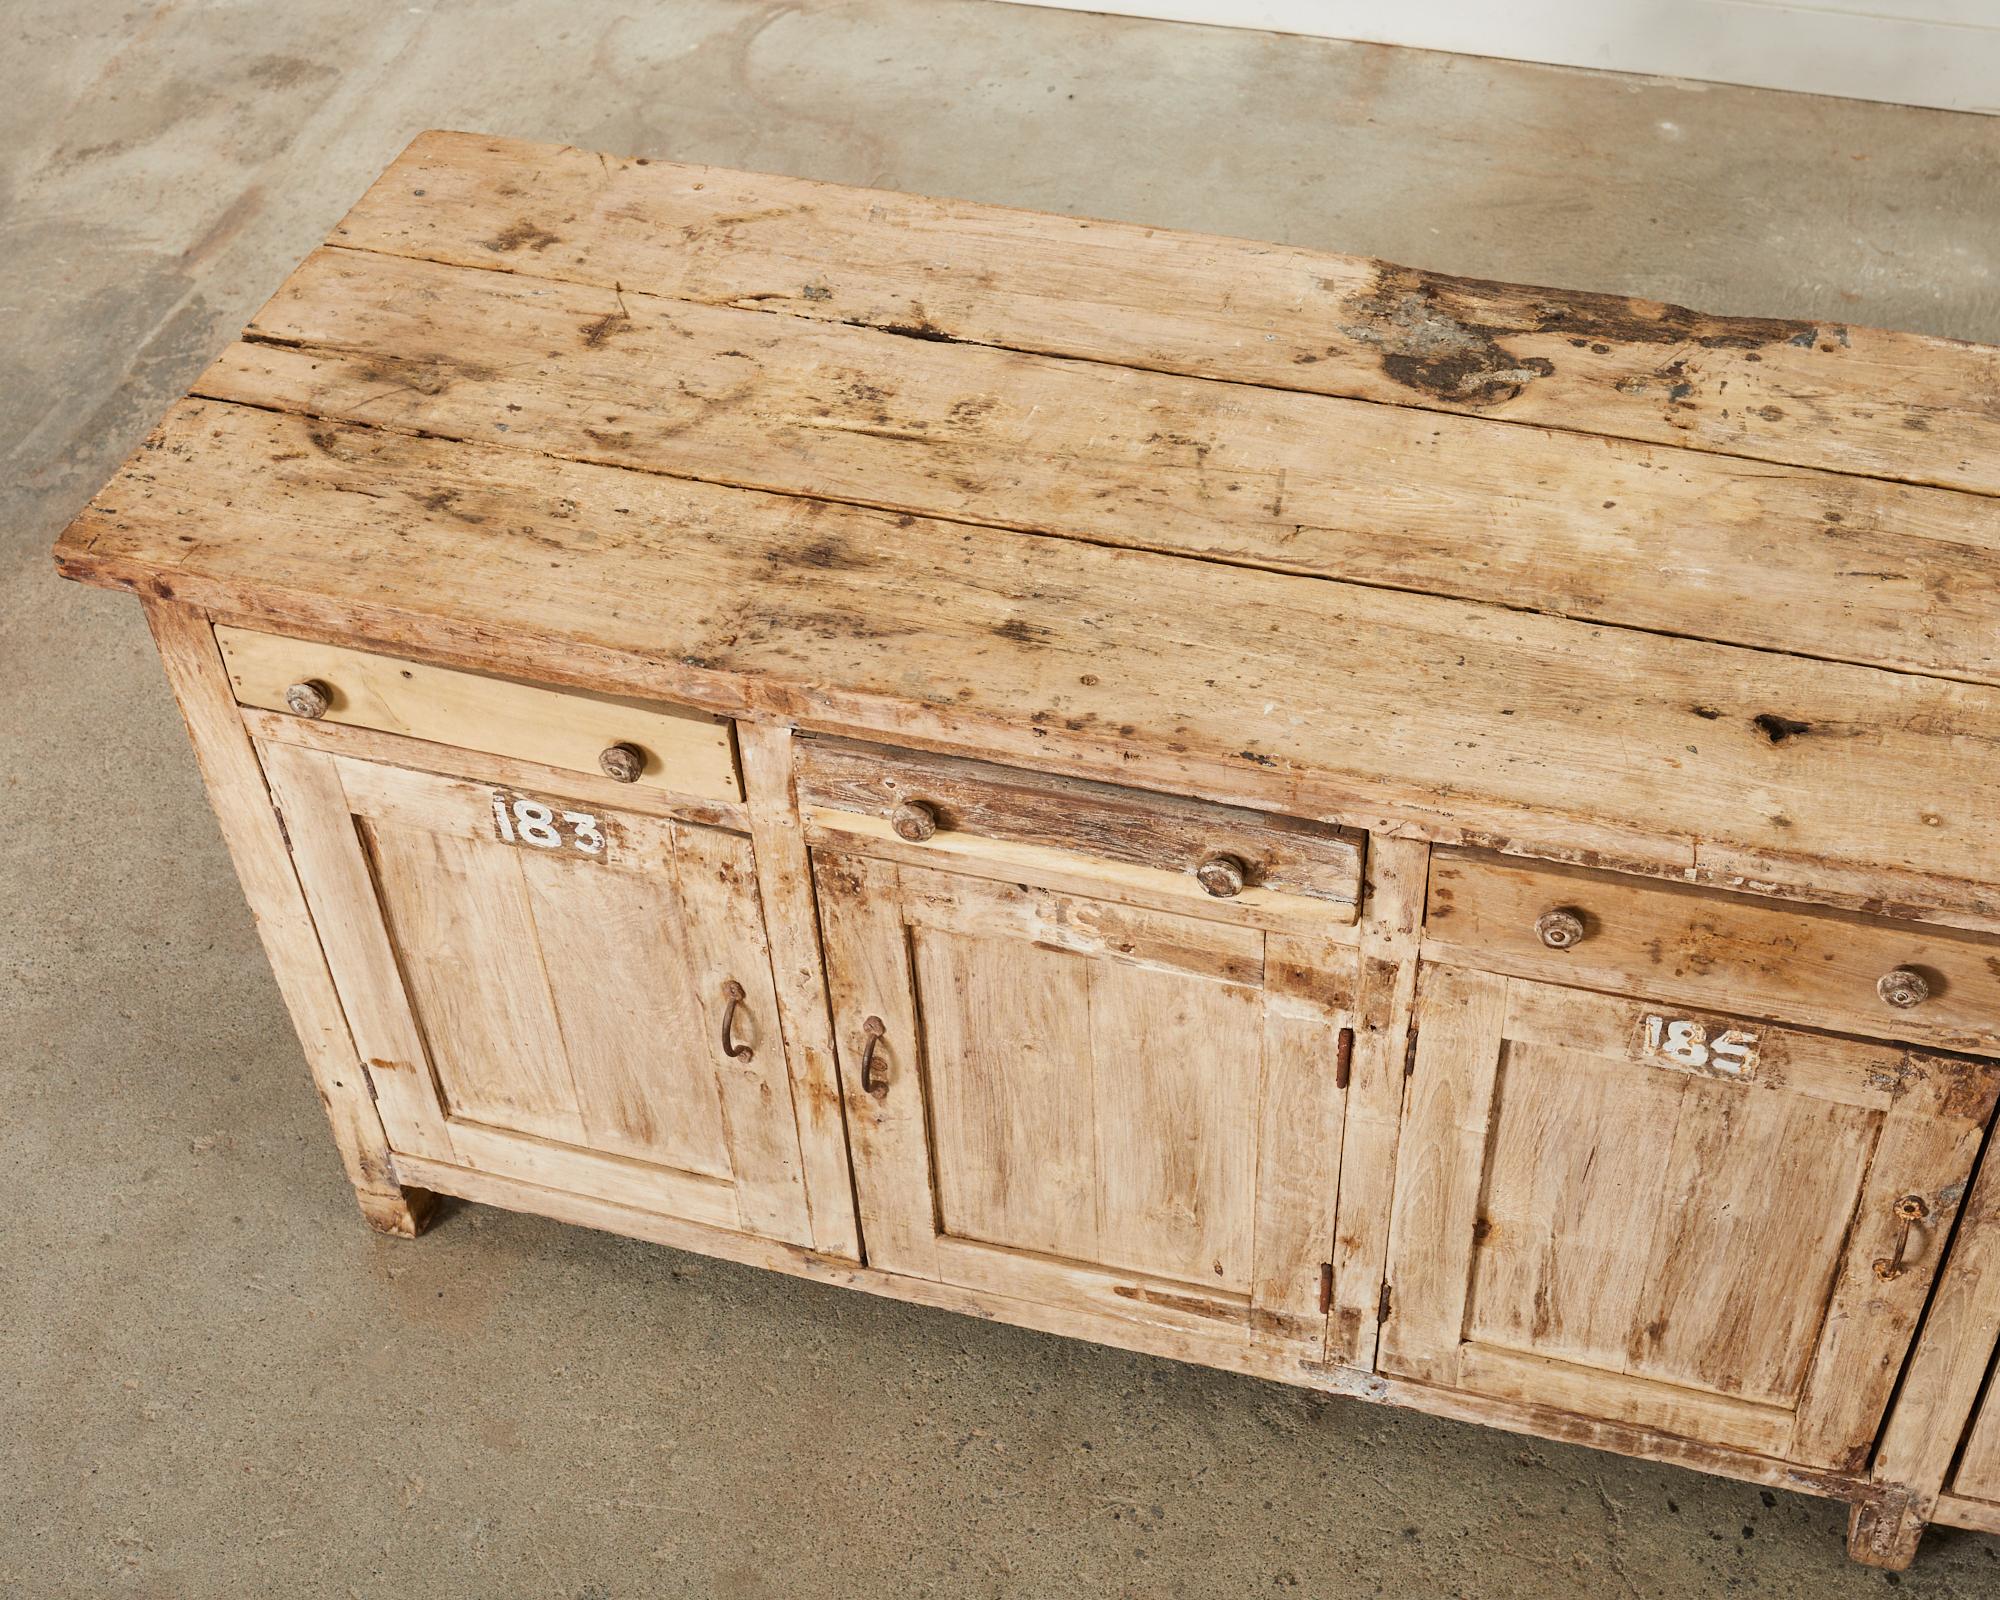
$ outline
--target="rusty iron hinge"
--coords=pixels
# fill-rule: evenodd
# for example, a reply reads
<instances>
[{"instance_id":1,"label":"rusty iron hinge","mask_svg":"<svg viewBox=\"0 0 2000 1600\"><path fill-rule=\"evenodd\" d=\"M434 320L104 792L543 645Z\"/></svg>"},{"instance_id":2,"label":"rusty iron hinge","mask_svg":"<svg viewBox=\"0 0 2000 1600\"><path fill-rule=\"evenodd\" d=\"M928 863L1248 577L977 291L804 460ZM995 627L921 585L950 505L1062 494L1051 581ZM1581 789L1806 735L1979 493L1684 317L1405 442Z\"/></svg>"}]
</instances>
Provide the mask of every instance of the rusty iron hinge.
<instances>
[{"instance_id":1,"label":"rusty iron hinge","mask_svg":"<svg viewBox=\"0 0 2000 1600\"><path fill-rule=\"evenodd\" d=\"M379 1104L379 1098L372 1074L367 1064L363 1062L358 1064L366 1087L372 1102Z\"/></svg>"},{"instance_id":2,"label":"rusty iron hinge","mask_svg":"<svg viewBox=\"0 0 2000 1600\"><path fill-rule=\"evenodd\" d=\"M1352 1027L1343 1027L1338 1031L1335 1062L1335 1088L1344 1092L1350 1084L1354 1041L1354 1031Z\"/></svg>"},{"instance_id":3,"label":"rusty iron hinge","mask_svg":"<svg viewBox=\"0 0 2000 1600\"><path fill-rule=\"evenodd\" d=\"M1418 1040L1418 1029L1413 1025L1409 1030L1407 1037L1403 1073L1406 1080L1414 1073Z\"/></svg>"},{"instance_id":4,"label":"rusty iron hinge","mask_svg":"<svg viewBox=\"0 0 2000 1600\"><path fill-rule=\"evenodd\" d=\"M1326 1315L1331 1311L1333 1298L1333 1266L1331 1262L1325 1262L1320 1265L1318 1300L1318 1308L1321 1315Z\"/></svg>"},{"instance_id":5,"label":"rusty iron hinge","mask_svg":"<svg viewBox=\"0 0 2000 1600\"><path fill-rule=\"evenodd\" d=\"M1385 1281L1382 1286L1378 1306L1378 1325L1390 1317L1392 1309L1392 1288L1389 1282Z\"/></svg>"}]
</instances>

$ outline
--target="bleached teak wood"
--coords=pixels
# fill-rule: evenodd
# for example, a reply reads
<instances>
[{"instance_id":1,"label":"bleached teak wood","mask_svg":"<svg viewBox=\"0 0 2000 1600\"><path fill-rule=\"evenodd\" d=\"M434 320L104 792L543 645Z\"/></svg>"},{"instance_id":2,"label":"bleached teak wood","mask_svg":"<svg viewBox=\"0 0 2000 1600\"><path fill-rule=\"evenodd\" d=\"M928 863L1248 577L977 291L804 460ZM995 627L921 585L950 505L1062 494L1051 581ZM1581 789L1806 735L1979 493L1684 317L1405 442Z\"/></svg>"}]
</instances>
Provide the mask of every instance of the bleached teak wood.
<instances>
[{"instance_id":1,"label":"bleached teak wood","mask_svg":"<svg viewBox=\"0 0 2000 1600\"><path fill-rule=\"evenodd\" d=\"M1389 1271L1394 1306L1381 1343L1384 1369L1429 1383L1545 1404L1735 1446L1818 1468L1862 1472L1993 1109L1999 1066L1770 1027L1443 966L1425 968L1416 1018L1419 1035L1397 1182ZM1896 1208L1913 1196L1922 1220L1905 1231Z\"/></svg>"},{"instance_id":2,"label":"bleached teak wood","mask_svg":"<svg viewBox=\"0 0 2000 1600\"><path fill-rule=\"evenodd\" d=\"M1138 1319L1194 1319L1215 1338L1289 1347L1318 1360L1324 1347L1339 1172L1344 1060L1352 1052L1357 964L1353 949L1041 888L826 851L818 857L818 884L869 1259L890 1268L1030 1299L1055 1294Z\"/></svg>"},{"instance_id":3,"label":"bleached teak wood","mask_svg":"<svg viewBox=\"0 0 2000 1600\"><path fill-rule=\"evenodd\" d=\"M434 1187L970 1312L1852 1499L1855 1554L1900 1565L1929 1519L1994 1523L1994 1403L1974 1417L1999 1330L1993 1164L1973 1175L2000 1068L1945 1049L2000 1050L2000 844L1987 824L2000 731L1995 351L1440 278L1337 257L449 135L421 138L64 535L64 572L142 595L364 1211L409 1232Z\"/></svg>"},{"instance_id":4,"label":"bleached teak wood","mask_svg":"<svg viewBox=\"0 0 2000 1600\"><path fill-rule=\"evenodd\" d=\"M1998 681L2000 662L1986 618L2000 575L1989 503L1981 497L1374 404L892 336L884 332L647 296L628 280L615 291L342 250L311 256L193 389L205 396L774 490L1472 599L1793 652ZM1671 529L1676 559L1660 561L1662 531Z\"/></svg>"},{"instance_id":5,"label":"bleached teak wood","mask_svg":"<svg viewBox=\"0 0 2000 1600\"><path fill-rule=\"evenodd\" d=\"M547 1185L564 1173L580 1191L798 1243L810 1241L798 1134L749 841L725 831L636 814L573 811L562 796L518 796L449 777L278 744L263 753L294 833L295 855L359 1042L373 1074L393 1149L435 1159L453 1159ZM541 845L528 830L553 814L574 827Z\"/></svg>"},{"instance_id":6,"label":"bleached teak wood","mask_svg":"<svg viewBox=\"0 0 2000 1600\"><path fill-rule=\"evenodd\" d=\"M1404 825L1435 837L1713 879L1751 876L1774 891L2000 920L2000 847L1983 821L2000 690L1302 578L773 496L528 454L192 401L178 405L132 470L83 513L61 547L67 571L236 610L277 611L290 625L340 631L514 673L950 746L1165 789ZM465 516L514 528L536 507L533 538L482 541L477 562L464 560ZM406 493L413 481L454 496L448 518ZM438 608L438 573L449 571L450 607Z\"/></svg>"},{"instance_id":7,"label":"bleached teak wood","mask_svg":"<svg viewBox=\"0 0 2000 1600\"><path fill-rule=\"evenodd\" d=\"M389 1159L387 1138L338 998L257 758L239 720L208 618L192 608L155 601L146 606L147 621L186 725L221 830L307 1060L345 1170L368 1224L384 1232L413 1236L421 1230L433 1207L426 1190L399 1183Z\"/></svg>"},{"instance_id":8,"label":"bleached teak wood","mask_svg":"<svg viewBox=\"0 0 2000 1600\"><path fill-rule=\"evenodd\" d=\"M811 318L1430 409L1469 412L1742 456L1987 490L2000 487L2000 358L1990 347L1835 324L1711 316L1653 302L1473 280L1282 246L526 143L444 130L420 135L331 236L341 246Z\"/></svg>"},{"instance_id":9,"label":"bleached teak wood","mask_svg":"<svg viewBox=\"0 0 2000 1600\"><path fill-rule=\"evenodd\" d=\"M796 791L794 730L783 725L739 722L737 734L764 924L771 945L773 973L786 1047L815 1247L824 1254L859 1258L860 1242L854 1208L834 1044L827 1009L810 861L800 825Z\"/></svg>"},{"instance_id":10,"label":"bleached teak wood","mask_svg":"<svg viewBox=\"0 0 2000 1600\"><path fill-rule=\"evenodd\" d=\"M1833 910L1787 906L1684 886L1637 882L1626 876L1442 850L1434 858L1424 948L1434 958L1578 986L1692 1002L1871 1035L1899 1037L1958 1050L2000 1051L2000 969L1992 939ZM1538 934L1538 918L1556 909L1572 911L1584 924L1579 942L1552 950ZM1914 1007L1894 1007L1881 994L1882 979L1905 968L1923 975L1927 993Z\"/></svg>"},{"instance_id":11,"label":"bleached teak wood","mask_svg":"<svg viewBox=\"0 0 2000 1600\"><path fill-rule=\"evenodd\" d=\"M574 693L558 695L540 687L317 642L222 626L215 630L239 703L279 713L289 710L287 692L302 682L324 687L328 705L311 720L365 728L453 747L596 774L605 749L625 743L642 752L643 764L632 786L656 788L727 803L742 799L727 722L672 706L650 705Z\"/></svg>"}]
</instances>

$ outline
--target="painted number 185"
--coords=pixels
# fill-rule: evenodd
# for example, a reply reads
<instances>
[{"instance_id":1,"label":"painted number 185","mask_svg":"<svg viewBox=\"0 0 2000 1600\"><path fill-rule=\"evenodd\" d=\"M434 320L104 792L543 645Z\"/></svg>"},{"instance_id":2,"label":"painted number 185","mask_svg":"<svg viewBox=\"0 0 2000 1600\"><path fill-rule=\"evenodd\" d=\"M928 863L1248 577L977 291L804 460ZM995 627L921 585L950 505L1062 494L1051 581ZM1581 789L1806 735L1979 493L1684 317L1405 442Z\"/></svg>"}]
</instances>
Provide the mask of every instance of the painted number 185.
<instances>
[{"instance_id":1,"label":"painted number 185","mask_svg":"<svg viewBox=\"0 0 2000 1600\"><path fill-rule=\"evenodd\" d=\"M1691 1019L1667 1017L1655 1014L1643 1018L1643 1040L1647 1053L1676 1066L1740 1076L1752 1070L1757 1060L1758 1036L1749 1030L1718 1027Z\"/></svg>"},{"instance_id":2,"label":"painted number 185","mask_svg":"<svg viewBox=\"0 0 2000 1600\"><path fill-rule=\"evenodd\" d=\"M603 857L608 841L596 815L561 808L544 801L495 789L490 796L497 836L504 843L549 851L565 851L590 857Z\"/></svg>"}]
</instances>

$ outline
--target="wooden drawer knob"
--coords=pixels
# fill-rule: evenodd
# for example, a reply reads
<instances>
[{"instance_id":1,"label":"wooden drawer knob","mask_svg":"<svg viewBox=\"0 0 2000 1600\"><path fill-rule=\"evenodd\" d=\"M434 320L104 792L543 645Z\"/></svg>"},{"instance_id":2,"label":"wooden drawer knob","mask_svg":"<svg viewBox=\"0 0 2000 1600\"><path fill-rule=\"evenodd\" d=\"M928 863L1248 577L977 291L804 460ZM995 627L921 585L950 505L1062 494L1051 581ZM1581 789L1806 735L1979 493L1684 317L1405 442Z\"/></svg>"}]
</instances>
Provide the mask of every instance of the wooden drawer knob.
<instances>
[{"instance_id":1,"label":"wooden drawer knob","mask_svg":"<svg viewBox=\"0 0 2000 1600\"><path fill-rule=\"evenodd\" d=\"M1230 855L1218 854L1205 859L1196 869L1196 878L1209 895L1220 898L1234 897L1242 891L1246 883L1246 869L1240 860Z\"/></svg>"},{"instance_id":2,"label":"wooden drawer knob","mask_svg":"<svg viewBox=\"0 0 2000 1600\"><path fill-rule=\"evenodd\" d=\"M643 751L628 743L617 743L608 747L600 754L599 764L602 771L617 782L635 783L643 772L646 758Z\"/></svg>"},{"instance_id":3,"label":"wooden drawer knob","mask_svg":"<svg viewBox=\"0 0 2000 1600\"><path fill-rule=\"evenodd\" d=\"M1877 993L1881 1000L1890 1006L1899 1009L1910 1009L1922 1004L1931 996L1930 984L1920 972L1906 968L1897 968L1883 975L1877 982Z\"/></svg>"},{"instance_id":4,"label":"wooden drawer knob","mask_svg":"<svg viewBox=\"0 0 2000 1600\"><path fill-rule=\"evenodd\" d=\"M893 829L900 838L908 842L919 843L931 839L938 830L937 814L932 807L920 801L910 800L898 804L891 812L890 818Z\"/></svg>"},{"instance_id":5,"label":"wooden drawer knob","mask_svg":"<svg viewBox=\"0 0 2000 1600\"><path fill-rule=\"evenodd\" d=\"M285 692L285 704L291 712L303 718L316 720L325 716L331 705L331 692L327 685L318 680L307 680L291 685Z\"/></svg>"},{"instance_id":6,"label":"wooden drawer knob","mask_svg":"<svg viewBox=\"0 0 2000 1600\"><path fill-rule=\"evenodd\" d=\"M1550 949L1565 950L1574 946L1584 938L1586 929L1583 919L1574 909L1556 908L1543 913L1535 922L1535 931L1541 943Z\"/></svg>"}]
</instances>

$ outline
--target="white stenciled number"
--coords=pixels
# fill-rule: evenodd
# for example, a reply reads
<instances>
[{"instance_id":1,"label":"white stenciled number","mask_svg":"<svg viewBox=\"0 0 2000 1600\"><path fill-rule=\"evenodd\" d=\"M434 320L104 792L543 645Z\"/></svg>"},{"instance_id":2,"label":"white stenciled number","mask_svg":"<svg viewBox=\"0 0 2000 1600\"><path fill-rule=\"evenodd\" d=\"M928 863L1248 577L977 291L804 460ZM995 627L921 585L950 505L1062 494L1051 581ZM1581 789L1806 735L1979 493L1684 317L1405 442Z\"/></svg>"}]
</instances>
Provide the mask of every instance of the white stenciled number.
<instances>
[{"instance_id":1,"label":"white stenciled number","mask_svg":"<svg viewBox=\"0 0 2000 1600\"><path fill-rule=\"evenodd\" d=\"M588 857L608 859L612 842L605 823L596 814L562 808L559 802L538 800L497 789L489 794L497 838L503 843L545 851L568 851Z\"/></svg>"},{"instance_id":2,"label":"white stenciled number","mask_svg":"<svg viewBox=\"0 0 2000 1600\"><path fill-rule=\"evenodd\" d=\"M513 804L512 809L516 830L523 841L542 848L559 849L563 842L561 834L554 825L556 813L548 806L532 800L518 799Z\"/></svg>"},{"instance_id":3,"label":"white stenciled number","mask_svg":"<svg viewBox=\"0 0 2000 1600\"><path fill-rule=\"evenodd\" d=\"M1739 1075L1749 1070L1756 1061L1757 1035L1737 1028L1712 1032L1705 1024L1689 1019L1647 1015L1643 1021L1646 1052L1679 1066Z\"/></svg>"}]
</instances>

